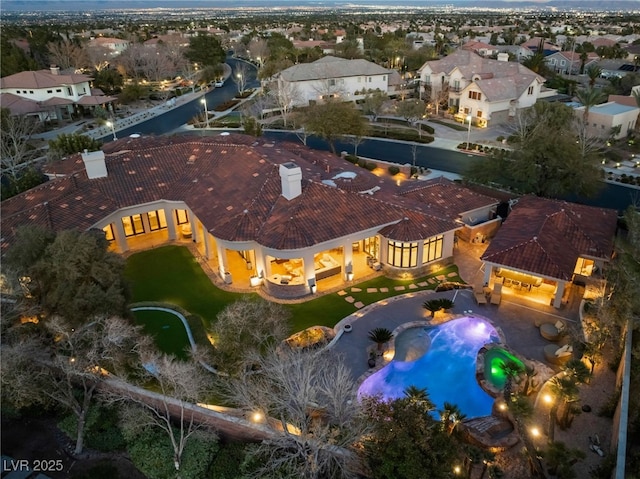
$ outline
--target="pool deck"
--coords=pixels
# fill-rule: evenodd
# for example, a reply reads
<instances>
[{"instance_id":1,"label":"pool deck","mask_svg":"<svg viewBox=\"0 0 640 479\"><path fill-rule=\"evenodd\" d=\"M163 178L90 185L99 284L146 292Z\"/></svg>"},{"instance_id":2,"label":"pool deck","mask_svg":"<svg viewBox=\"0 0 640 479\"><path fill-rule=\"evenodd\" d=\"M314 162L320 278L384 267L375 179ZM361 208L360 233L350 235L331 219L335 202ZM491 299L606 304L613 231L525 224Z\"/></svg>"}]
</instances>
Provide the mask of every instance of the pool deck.
<instances>
[{"instance_id":1,"label":"pool deck","mask_svg":"<svg viewBox=\"0 0 640 479\"><path fill-rule=\"evenodd\" d=\"M545 322L555 322L559 319L563 319L571 326L578 327L578 308L582 295L579 290L572 291L568 303L559 309L537 303L533 303L517 297L503 297L499 305L477 305L470 289L462 289L437 293L430 291L417 292L391 298L366 307L359 311L356 318L349 318L353 331L344 334L334 343L332 350L345 358L352 371L353 378L358 379L369 370L367 347L373 344L368 337L368 331L378 327L386 328L392 331L404 323L419 320L429 320L428 314L422 307L423 302L429 299L440 297L455 299L455 306L450 312L454 315L474 315L483 317L503 331L507 346L521 356L547 364L544 359L543 348L551 342L542 338L536 325ZM477 246L463 243L456 250L454 261L458 267L462 278L471 285L478 275L482 275L480 257L486 245Z\"/></svg>"}]
</instances>

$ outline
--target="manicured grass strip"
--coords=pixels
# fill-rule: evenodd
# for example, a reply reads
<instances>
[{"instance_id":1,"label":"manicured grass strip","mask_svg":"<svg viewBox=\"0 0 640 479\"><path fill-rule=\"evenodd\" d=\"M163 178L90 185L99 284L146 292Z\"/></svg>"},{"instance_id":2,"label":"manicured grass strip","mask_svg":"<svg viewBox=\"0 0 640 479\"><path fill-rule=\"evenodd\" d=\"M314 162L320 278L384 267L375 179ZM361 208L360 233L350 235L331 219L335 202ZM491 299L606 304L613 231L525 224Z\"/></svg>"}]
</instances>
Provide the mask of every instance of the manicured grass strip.
<instances>
[{"instance_id":1,"label":"manicured grass strip","mask_svg":"<svg viewBox=\"0 0 640 479\"><path fill-rule=\"evenodd\" d=\"M464 283L459 275L457 266L451 265L446 268L424 277L413 279L392 279L381 276L365 282L348 286L344 289L348 294L344 296L334 293L303 303L287 305L293 314L291 320L293 331L297 332L314 325L333 327L342 319L358 310L353 304L361 301L365 306L387 298L412 292L435 289L437 282L424 287L419 287L415 289L409 289L407 285L427 282L429 278L444 275L447 281ZM345 296L351 296L355 299L352 304L344 300ZM375 288L379 291L375 293L368 293L367 288ZM393 289L397 286L405 286L405 290L397 291ZM380 288L388 288L388 292L380 292ZM360 289L360 292L351 292L352 288ZM456 276L448 276L451 272L456 272Z\"/></svg>"},{"instance_id":2,"label":"manicured grass strip","mask_svg":"<svg viewBox=\"0 0 640 479\"><path fill-rule=\"evenodd\" d=\"M206 326L215 320L217 314L228 304L240 298L242 295L225 291L214 286L186 247L178 246L166 246L130 255L128 259L125 274L131 285L133 302L146 301L158 301L177 305L185 310L202 318Z\"/></svg>"},{"instance_id":3,"label":"manicured grass strip","mask_svg":"<svg viewBox=\"0 0 640 479\"><path fill-rule=\"evenodd\" d=\"M142 326L145 334L152 336L156 344L161 351L167 354L171 354L181 359L187 359L191 347L182 321L175 315L164 311L148 310L142 310L133 312L136 323Z\"/></svg>"},{"instance_id":4,"label":"manicured grass strip","mask_svg":"<svg viewBox=\"0 0 640 479\"><path fill-rule=\"evenodd\" d=\"M468 127L457 123L451 123L444 121L443 121L436 119L429 119L429 122L435 123L440 125L445 126L458 131L467 131Z\"/></svg>"},{"instance_id":5,"label":"manicured grass strip","mask_svg":"<svg viewBox=\"0 0 640 479\"><path fill-rule=\"evenodd\" d=\"M292 332L297 332L316 325L332 327L343 318L353 313L356 309L353 305L348 303L341 297L334 293L328 295L322 296L316 299L302 303L290 304L285 306L291 311L292 315L290 320Z\"/></svg>"}]
</instances>

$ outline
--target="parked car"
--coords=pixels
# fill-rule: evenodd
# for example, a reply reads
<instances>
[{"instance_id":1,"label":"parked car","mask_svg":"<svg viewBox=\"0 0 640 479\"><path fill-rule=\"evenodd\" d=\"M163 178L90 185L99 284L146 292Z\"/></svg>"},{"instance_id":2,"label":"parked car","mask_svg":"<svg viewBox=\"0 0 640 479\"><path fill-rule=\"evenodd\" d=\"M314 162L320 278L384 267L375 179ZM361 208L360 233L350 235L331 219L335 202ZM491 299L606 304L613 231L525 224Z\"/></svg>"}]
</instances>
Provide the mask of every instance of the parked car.
<instances>
[{"instance_id":1,"label":"parked car","mask_svg":"<svg viewBox=\"0 0 640 479\"><path fill-rule=\"evenodd\" d=\"M219 80L215 82L214 86L217 87L222 87L224 84L224 80Z\"/></svg>"}]
</instances>

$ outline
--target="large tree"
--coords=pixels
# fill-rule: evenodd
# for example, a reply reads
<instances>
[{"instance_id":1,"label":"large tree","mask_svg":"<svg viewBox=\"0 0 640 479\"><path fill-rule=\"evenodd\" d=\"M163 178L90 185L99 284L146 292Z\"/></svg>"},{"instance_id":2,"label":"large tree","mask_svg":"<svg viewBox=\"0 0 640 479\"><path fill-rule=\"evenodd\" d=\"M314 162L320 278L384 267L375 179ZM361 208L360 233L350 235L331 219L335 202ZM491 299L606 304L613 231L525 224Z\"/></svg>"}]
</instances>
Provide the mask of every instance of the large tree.
<instances>
[{"instance_id":1,"label":"large tree","mask_svg":"<svg viewBox=\"0 0 640 479\"><path fill-rule=\"evenodd\" d=\"M174 466L176 477L181 477L183 456L190 441L198 436L202 439L204 434L212 441L216 441L216 435L203 429L194 417L194 411L191 405L202 401L208 392L210 381L204 370L193 360L184 361L168 355L159 353L148 348L141 351L140 358L139 381L141 385L150 386L158 392L151 397L125 385L110 391L110 400L126 404L122 413L122 423L124 428L129 431L129 437L145 429L159 430L171 445L171 456L164 459Z\"/></svg>"},{"instance_id":2,"label":"large tree","mask_svg":"<svg viewBox=\"0 0 640 479\"><path fill-rule=\"evenodd\" d=\"M229 379L227 395L232 402L264 421L266 426L274 431L273 436L254 448L251 455L259 466L254 477L266 477L318 479L329 477L350 478L358 472L359 463L356 451L356 443L368 429L362 420L354 382L349 369L343 361L334 354L322 351L305 351L285 348L255 356L253 371Z\"/></svg>"},{"instance_id":3,"label":"large tree","mask_svg":"<svg viewBox=\"0 0 640 479\"><path fill-rule=\"evenodd\" d=\"M371 121L376 122L377 118L383 110L385 102L388 100L388 95L384 92L378 89L367 92L364 97L362 105L362 111L371 118Z\"/></svg>"},{"instance_id":4,"label":"large tree","mask_svg":"<svg viewBox=\"0 0 640 479\"><path fill-rule=\"evenodd\" d=\"M576 119L571 108L560 103L539 102L525 112L518 114L513 125L513 133L510 137L510 144L514 149L507 151L500 151L491 155L484 161L478 162L469 169L468 176L471 180L483 183L497 183L523 193L531 193L545 197L556 197L572 194L590 196L600 187L601 171L598 161L597 150L590 146L580 119Z\"/></svg>"},{"instance_id":5,"label":"large tree","mask_svg":"<svg viewBox=\"0 0 640 479\"><path fill-rule=\"evenodd\" d=\"M203 66L214 66L220 63L224 62L225 54L218 39L216 37L209 35L199 35L192 38L184 55L192 62L198 63Z\"/></svg>"},{"instance_id":6,"label":"large tree","mask_svg":"<svg viewBox=\"0 0 640 479\"><path fill-rule=\"evenodd\" d=\"M63 70L71 69L78 70L87 67L91 65L91 60L87 52L79 42L67 39L64 39L60 41L51 42L48 44L49 58L50 63L58 66Z\"/></svg>"},{"instance_id":7,"label":"large tree","mask_svg":"<svg viewBox=\"0 0 640 479\"><path fill-rule=\"evenodd\" d=\"M363 129L363 124L367 121L360 113L352 102L344 102L337 100L330 100L323 103L312 106L306 111L305 118L303 123L305 130L324 139L329 145L332 152L336 154L335 142L340 138L352 134L360 134Z\"/></svg>"},{"instance_id":8,"label":"large tree","mask_svg":"<svg viewBox=\"0 0 640 479\"><path fill-rule=\"evenodd\" d=\"M450 435L430 414L434 407L427 394L417 395L409 389L403 398L386 401L378 397L365 398L363 406L367 417L372 424L373 430L364 439L363 443L366 463L374 479L417 479L425 477L426 470L430 478L450 478L457 455L457 443L455 437Z\"/></svg>"},{"instance_id":9,"label":"large tree","mask_svg":"<svg viewBox=\"0 0 640 479\"><path fill-rule=\"evenodd\" d=\"M270 346L274 346L287 337L289 329L287 321L290 314L282 305L265 300L245 297L240 300L230 304L217 315L217 319L211 326L209 330L215 349L214 357L218 368L231 373L242 373L249 369L254 364L245 362L264 351Z\"/></svg>"},{"instance_id":10,"label":"large tree","mask_svg":"<svg viewBox=\"0 0 640 479\"><path fill-rule=\"evenodd\" d=\"M84 435L87 417L90 409L93 405L98 386L108 374L122 375L137 359L138 348L150 344L129 321L116 317L99 316L90 318L81 326L73 325L61 317L55 317L37 324L19 322L3 336L2 349L2 398L9 401L15 408L44 404L49 400L73 413L76 419L75 454L80 454L84 448Z\"/></svg>"},{"instance_id":11,"label":"large tree","mask_svg":"<svg viewBox=\"0 0 640 479\"><path fill-rule=\"evenodd\" d=\"M68 230L54 234L40 227L26 226L17 230L14 243L6 255L2 268L8 273L20 278L27 294L38 306L43 317L58 315L75 325L83 324L87 319L97 315L127 315L128 290L124 278L124 260L115 253L108 251L108 244L102 231L88 231Z\"/></svg>"},{"instance_id":12,"label":"large tree","mask_svg":"<svg viewBox=\"0 0 640 479\"><path fill-rule=\"evenodd\" d=\"M5 108L0 108L0 124L2 133L0 143L1 147L0 151L1 157L1 174L12 180L17 180L21 172L28 165L28 160L33 158L33 148L29 143L32 135L38 130L38 123L34 117L22 115L12 115L9 109Z\"/></svg>"}]
</instances>

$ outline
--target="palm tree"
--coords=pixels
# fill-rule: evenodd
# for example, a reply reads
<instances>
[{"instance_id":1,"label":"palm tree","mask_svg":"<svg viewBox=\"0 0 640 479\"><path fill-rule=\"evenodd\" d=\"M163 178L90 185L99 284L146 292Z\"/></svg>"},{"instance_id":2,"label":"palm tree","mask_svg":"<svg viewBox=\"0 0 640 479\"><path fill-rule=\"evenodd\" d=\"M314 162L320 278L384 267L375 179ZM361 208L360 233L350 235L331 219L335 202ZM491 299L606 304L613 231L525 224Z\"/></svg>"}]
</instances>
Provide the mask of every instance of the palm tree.
<instances>
[{"instance_id":1,"label":"palm tree","mask_svg":"<svg viewBox=\"0 0 640 479\"><path fill-rule=\"evenodd\" d=\"M432 402L429 396L426 388L420 388L414 385L409 386L403 391L406 399L413 403L416 403L422 406L429 411L433 410L435 406Z\"/></svg>"},{"instance_id":2,"label":"palm tree","mask_svg":"<svg viewBox=\"0 0 640 479\"><path fill-rule=\"evenodd\" d=\"M575 95L576 97L584 107L583 119L585 126L588 122L589 111L592 106L600 104L604 99L604 94L600 91L593 88L587 88L578 90Z\"/></svg>"},{"instance_id":3,"label":"palm tree","mask_svg":"<svg viewBox=\"0 0 640 479\"><path fill-rule=\"evenodd\" d=\"M466 414L463 413L457 405L445 401L443 407L439 412L441 416L441 420L443 423L443 427L446 432L451 435L455 429L457 425L466 418Z\"/></svg>"},{"instance_id":4,"label":"palm tree","mask_svg":"<svg viewBox=\"0 0 640 479\"><path fill-rule=\"evenodd\" d=\"M567 362L564 368L565 375L572 377L578 384L583 384L588 382L590 378L591 374L590 369L586 366L582 360L578 359L572 359Z\"/></svg>"},{"instance_id":5,"label":"palm tree","mask_svg":"<svg viewBox=\"0 0 640 479\"><path fill-rule=\"evenodd\" d=\"M573 411L573 403L577 401L579 397L579 390L578 383L570 376L556 376L552 378L549 384L550 389L556 398L562 401L562 405L563 411L561 416L557 421L561 428L566 428L571 424ZM550 432L549 437L553 437L553 425L556 419L556 409L552 408L552 416L550 422Z\"/></svg>"},{"instance_id":6,"label":"palm tree","mask_svg":"<svg viewBox=\"0 0 640 479\"><path fill-rule=\"evenodd\" d=\"M450 299L446 298L436 298L423 302L423 308L431 312L431 317L435 317L435 313L443 309L450 309L454 306L454 302Z\"/></svg>"},{"instance_id":7,"label":"palm tree","mask_svg":"<svg viewBox=\"0 0 640 479\"><path fill-rule=\"evenodd\" d=\"M393 336L392 331L386 328L379 327L369 331L368 335L369 339L376 343L378 346L378 352L382 352L384 343L388 342Z\"/></svg>"},{"instance_id":8,"label":"palm tree","mask_svg":"<svg viewBox=\"0 0 640 479\"><path fill-rule=\"evenodd\" d=\"M595 85L595 83L602 73L602 68L597 65L594 64L587 67L585 72L589 78L589 85L592 89Z\"/></svg>"},{"instance_id":9,"label":"palm tree","mask_svg":"<svg viewBox=\"0 0 640 479\"><path fill-rule=\"evenodd\" d=\"M513 382L518 376L524 372L524 368L522 364L513 360L509 359L504 361L500 364L500 369L506 377L505 384L503 391L503 396L506 402L510 402L513 392Z\"/></svg>"},{"instance_id":10,"label":"palm tree","mask_svg":"<svg viewBox=\"0 0 640 479\"><path fill-rule=\"evenodd\" d=\"M510 399L507 403L509 411L512 417L516 432L522 441L525 447L528 456L531 473L531 478L546 478L545 474L536 449L530 438L525 426L525 421L533 415L533 406L526 396L521 394L511 395Z\"/></svg>"}]
</instances>

